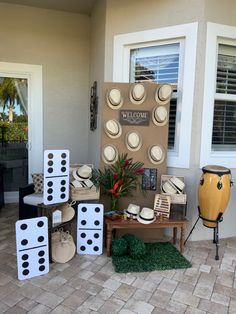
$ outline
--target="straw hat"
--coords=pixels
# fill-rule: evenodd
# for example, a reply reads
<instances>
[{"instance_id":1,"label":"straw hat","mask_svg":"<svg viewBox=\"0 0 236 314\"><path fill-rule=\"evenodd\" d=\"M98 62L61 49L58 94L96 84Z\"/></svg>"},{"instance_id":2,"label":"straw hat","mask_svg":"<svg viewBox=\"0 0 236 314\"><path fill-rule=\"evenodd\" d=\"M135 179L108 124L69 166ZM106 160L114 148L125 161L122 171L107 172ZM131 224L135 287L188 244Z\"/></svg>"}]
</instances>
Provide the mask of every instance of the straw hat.
<instances>
[{"instance_id":1,"label":"straw hat","mask_svg":"<svg viewBox=\"0 0 236 314\"><path fill-rule=\"evenodd\" d=\"M155 221L156 219L156 218L154 214L154 210L150 208L144 207L141 211L137 217L138 222L145 224L149 224Z\"/></svg>"},{"instance_id":2,"label":"straw hat","mask_svg":"<svg viewBox=\"0 0 236 314\"><path fill-rule=\"evenodd\" d=\"M118 158L118 153L117 148L113 145L108 145L103 148L102 156L102 160L103 158L104 163L108 164L112 164L116 162Z\"/></svg>"},{"instance_id":3,"label":"straw hat","mask_svg":"<svg viewBox=\"0 0 236 314\"><path fill-rule=\"evenodd\" d=\"M171 184L170 180L166 181L162 186L162 190L164 193L171 194L177 194L177 191L175 187Z\"/></svg>"},{"instance_id":4,"label":"straw hat","mask_svg":"<svg viewBox=\"0 0 236 314\"><path fill-rule=\"evenodd\" d=\"M141 104L145 101L146 97L146 91L144 85L140 83L136 83L131 86L129 93L129 98L132 103L137 104Z\"/></svg>"},{"instance_id":5,"label":"straw hat","mask_svg":"<svg viewBox=\"0 0 236 314\"><path fill-rule=\"evenodd\" d=\"M116 138L120 137L122 133L122 129L120 124L117 120L113 119L109 120L104 124L104 129L106 134L111 138Z\"/></svg>"},{"instance_id":6,"label":"straw hat","mask_svg":"<svg viewBox=\"0 0 236 314\"><path fill-rule=\"evenodd\" d=\"M67 232L59 231L60 232L56 232L56 234L52 236L52 242L51 240L52 245L51 248L52 260L55 262L61 263L65 263L72 259L75 254L76 249L75 244L71 235Z\"/></svg>"},{"instance_id":7,"label":"straw hat","mask_svg":"<svg viewBox=\"0 0 236 314\"><path fill-rule=\"evenodd\" d=\"M112 109L119 109L123 104L123 100L120 89L114 88L110 90L109 90L106 95L106 99L108 106Z\"/></svg>"},{"instance_id":8,"label":"straw hat","mask_svg":"<svg viewBox=\"0 0 236 314\"><path fill-rule=\"evenodd\" d=\"M148 156L150 161L155 164L159 164L163 162L165 158L165 153L164 148L160 145L154 145L150 147L148 151Z\"/></svg>"},{"instance_id":9,"label":"straw hat","mask_svg":"<svg viewBox=\"0 0 236 314\"><path fill-rule=\"evenodd\" d=\"M166 108L167 107L161 106L157 106L153 109L152 114L152 119L154 124L158 126L163 126L167 124L168 120L168 112Z\"/></svg>"},{"instance_id":10,"label":"straw hat","mask_svg":"<svg viewBox=\"0 0 236 314\"><path fill-rule=\"evenodd\" d=\"M141 136L138 132L132 131L126 134L126 138L125 143L127 148L131 151L137 151L141 148L142 144L142 140Z\"/></svg>"},{"instance_id":11,"label":"straw hat","mask_svg":"<svg viewBox=\"0 0 236 314\"><path fill-rule=\"evenodd\" d=\"M167 104L170 100L172 93L172 89L171 85L167 84L163 84L159 86L158 87L155 94L155 99L158 104L163 104L161 105Z\"/></svg>"},{"instance_id":12,"label":"straw hat","mask_svg":"<svg viewBox=\"0 0 236 314\"><path fill-rule=\"evenodd\" d=\"M137 218L137 217L140 211L140 206L133 204L129 204L128 208L125 210L125 214L126 213L128 218L138 219Z\"/></svg>"},{"instance_id":13,"label":"straw hat","mask_svg":"<svg viewBox=\"0 0 236 314\"><path fill-rule=\"evenodd\" d=\"M82 188L83 186L81 182L77 180L74 180L69 184L75 188Z\"/></svg>"},{"instance_id":14,"label":"straw hat","mask_svg":"<svg viewBox=\"0 0 236 314\"><path fill-rule=\"evenodd\" d=\"M172 183L179 192L182 193L185 187L185 183L181 180L178 178L174 176L170 178L171 183Z\"/></svg>"},{"instance_id":15,"label":"straw hat","mask_svg":"<svg viewBox=\"0 0 236 314\"><path fill-rule=\"evenodd\" d=\"M83 181L87 179L90 179L92 176L92 168L87 165L84 165L82 166L77 169L73 170L73 175L74 179L79 181Z\"/></svg>"},{"instance_id":16,"label":"straw hat","mask_svg":"<svg viewBox=\"0 0 236 314\"><path fill-rule=\"evenodd\" d=\"M56 208L59 209L61 211L62 215L62 223L72 220L75 215L75 211L73 207L71 205L73 204L67 203L60 205Z\"/></svg>"}]
</instances>

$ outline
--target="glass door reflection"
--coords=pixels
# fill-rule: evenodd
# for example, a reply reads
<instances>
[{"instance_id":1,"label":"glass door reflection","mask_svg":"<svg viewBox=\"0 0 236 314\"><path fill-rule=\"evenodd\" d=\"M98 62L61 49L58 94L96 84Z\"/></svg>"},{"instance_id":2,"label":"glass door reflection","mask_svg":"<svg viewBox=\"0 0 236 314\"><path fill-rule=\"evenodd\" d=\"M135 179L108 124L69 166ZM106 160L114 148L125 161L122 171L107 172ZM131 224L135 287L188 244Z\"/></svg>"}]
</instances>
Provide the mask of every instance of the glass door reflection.
<instances>
[{"instance_id":1,"label":"glass door reflection","mask_svg":"<svg viewBox=\"0 0 236 314\"><path fill-rule=\"evenodd\" d=\"M0 77L0 165L3 169L3 186L4 192L11 192L18 191L20 186L26 185L28 181L28 102L28 81L24 78L4 77Z\"/></svg>"}]
</instances>

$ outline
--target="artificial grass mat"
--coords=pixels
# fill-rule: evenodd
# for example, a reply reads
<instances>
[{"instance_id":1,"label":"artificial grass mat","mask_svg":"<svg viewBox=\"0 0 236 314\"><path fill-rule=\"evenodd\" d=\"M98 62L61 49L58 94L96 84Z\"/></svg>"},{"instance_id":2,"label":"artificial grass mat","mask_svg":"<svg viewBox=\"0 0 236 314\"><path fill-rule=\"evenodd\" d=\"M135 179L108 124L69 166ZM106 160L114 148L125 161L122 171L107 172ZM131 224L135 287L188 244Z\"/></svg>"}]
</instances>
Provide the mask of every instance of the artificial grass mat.
<instances>
[{"instance_id":1,"label":"artificial grass mat","mask_svg":"<svg viewBox=\"0 0 236 314\"><path fill-rule=\"evenodd\" d=\"M156 243L145 243L146 249L146 253L141 257L137 258L133 258L129 255L119 256L112 255L112 261L116 272L120 273L137 272L142 272L158 270L163 270L178 269L189 268L192 266L190 262L169 242L160 242Z\"/></svg>"}]
</instances>

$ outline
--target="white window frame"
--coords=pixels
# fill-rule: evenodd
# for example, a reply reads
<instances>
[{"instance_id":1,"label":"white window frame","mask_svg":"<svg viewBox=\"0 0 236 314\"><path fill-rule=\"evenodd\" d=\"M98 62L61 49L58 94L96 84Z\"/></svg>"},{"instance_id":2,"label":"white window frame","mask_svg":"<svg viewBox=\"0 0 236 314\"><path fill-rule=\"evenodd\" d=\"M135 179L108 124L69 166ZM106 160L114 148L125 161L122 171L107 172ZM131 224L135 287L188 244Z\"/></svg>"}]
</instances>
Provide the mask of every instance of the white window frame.
<instances>
[{"instance_id":1,"label":"white window frame","mask_svg":"<svg viewBox=\"0 0 236 314\"><path fill-rule=\"evenodd\" d=\"M236 40L236 27L233 27L225 25L212 23L208 22L207 25L206 55L205 60L205 67L204 90L203 103L202 124L201 139L200 162L200 168L208 164L219 164L226 167L231 168L236 168L235 161L236 155L236 151L212 151L212 134L214 111L214 105L216 97L216 75L217 71L218 49L218 44L221 43L229 44L229 41ZM220 96L217 92L217 99L220 100ZM227 97L230 101L230 95L227 95ZM225 99L224 95L222 95L222 99Z\"/></svg>"},{"instance_id":2,"label":"white window frame","mask_svg":"<svg viewBox=\"0 0 236 314\"><path fill-rule=\"evenodd\" d=\"M179 42L184 40L183 80L181 93L183 95L178 103L179 108L178 109L181 114L180 121L176 122L181 124L179 124L176 149L168 151L167 164L168 167L184 168L189 168L190 160L191 141L192 121L193 98L194 94L195 71L197 43L197 36L198 22L185 24L180 25L143 31L118 35L114 36L113 72L113 82L129 82L130 56L130 50L139 47L143 47L163 43L167 41L172 41Z\"/></svg>"}]
</instances>

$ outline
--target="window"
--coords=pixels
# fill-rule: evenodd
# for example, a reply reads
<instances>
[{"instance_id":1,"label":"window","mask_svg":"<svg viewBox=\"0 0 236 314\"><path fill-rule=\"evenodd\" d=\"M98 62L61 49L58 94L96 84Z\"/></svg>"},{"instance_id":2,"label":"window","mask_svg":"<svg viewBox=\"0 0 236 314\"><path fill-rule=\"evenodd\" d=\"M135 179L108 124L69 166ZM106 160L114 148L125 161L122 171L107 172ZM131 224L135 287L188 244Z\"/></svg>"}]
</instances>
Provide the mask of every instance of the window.
<instances>
[{"instance_id":1,"label":"window","mask_svg":"<svg viewBox=\"0 0 236 314\"><path fill-rule=\"evenodd\" d=\"M233 160L236 156L236 28L218 24L208 23L206 56L204 102L203 112L202 139L200 165L203 166L209 163L220 164L230 168L236 166ZM207 122L206 115L208 116Z\"/></svg>"},{"instance_id":2,"label":"window","mask_svg":"<svg viewBox=\"0 0 236 314\"><path fill-rule=\"evenodd\" d=\"M176 85L171 102L169 124L169 136L167 166L172 167L185 168L189 168L191 136L193 98L194 89L195 69L197 34L197 23L192 23L175 26L114 36L113 82L131 82L149 80L159 83L167 82Z\"/></svg>"},{"instance_id":3,"label":"window","mask_svg":"<svg viewBox=\"0 0 236 314\"><path fill-rule=\"evenodd\" d=\"M158 83L168 83L176 85L170 105L169 124L168 149L175 149L176 127L176 120L177 96L177 85L179 85L180 50L180 42L177 43L153 46L141 48L131 49L130 54L130 68L129 81L133 82L152 81Z\"/></svg>"}]
</instances>

